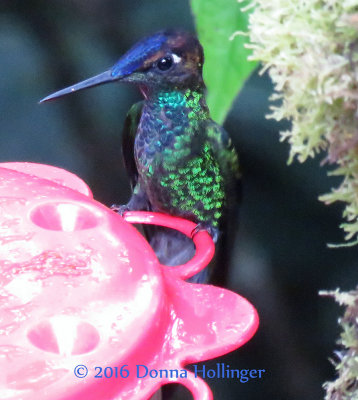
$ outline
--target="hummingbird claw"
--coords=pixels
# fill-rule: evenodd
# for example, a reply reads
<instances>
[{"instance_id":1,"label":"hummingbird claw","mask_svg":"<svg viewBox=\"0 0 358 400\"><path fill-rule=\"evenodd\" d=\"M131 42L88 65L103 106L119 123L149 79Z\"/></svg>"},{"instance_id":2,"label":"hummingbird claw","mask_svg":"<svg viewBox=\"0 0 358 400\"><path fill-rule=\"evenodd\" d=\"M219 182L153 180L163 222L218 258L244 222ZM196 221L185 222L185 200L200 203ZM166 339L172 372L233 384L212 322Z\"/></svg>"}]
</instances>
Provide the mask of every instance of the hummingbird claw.
<instances>
[{"instance_id":1,"label":"hummingbird claw","mask_svg":"<svg viewBox=\"0 0 358 400\"><path fill-rule=\"evenodd\" d=\"M118 205L114 204L109 208L113 211L119 214L119 215L123 217L124 213L131 210L130 209L127 205Z\"/></svg>"},{"instance_id":2,"label":"hummingbird claw","mask_svg":"<svg viewBox=\"0 0 358 400\"><path fill-rule=\"evenodd\" d=\"M198 223L191 233L191 238L193 239L196 234L201 231L205 231L211 236L212 240L216 243L218 239L219 235L219 232L217 228L215 228L208 224L202 223Z\"/></svg>"}]
</instances>

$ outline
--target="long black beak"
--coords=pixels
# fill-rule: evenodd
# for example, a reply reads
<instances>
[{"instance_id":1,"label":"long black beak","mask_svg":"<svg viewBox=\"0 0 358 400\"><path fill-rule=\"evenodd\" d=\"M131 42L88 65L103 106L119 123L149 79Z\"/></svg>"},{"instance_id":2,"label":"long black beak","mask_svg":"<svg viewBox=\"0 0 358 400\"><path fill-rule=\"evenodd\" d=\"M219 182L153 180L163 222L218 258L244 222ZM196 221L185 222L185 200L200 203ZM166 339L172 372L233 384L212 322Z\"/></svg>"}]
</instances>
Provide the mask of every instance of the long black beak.
<instances>
[{"instance_id":1,"label":"long black beak","mask_svg":"<svg viewBox=\"0 0 358 400\"><path fill-rule=\"evenodd\" d=\"M49 101L66 95L80 90L111 82L119 79L118 75L116 76L112 76L112 70L107 71L93 77L83 81L61 90L54 93L42 99L39 103L41 103Z\"/></svg>"}]
</instances>

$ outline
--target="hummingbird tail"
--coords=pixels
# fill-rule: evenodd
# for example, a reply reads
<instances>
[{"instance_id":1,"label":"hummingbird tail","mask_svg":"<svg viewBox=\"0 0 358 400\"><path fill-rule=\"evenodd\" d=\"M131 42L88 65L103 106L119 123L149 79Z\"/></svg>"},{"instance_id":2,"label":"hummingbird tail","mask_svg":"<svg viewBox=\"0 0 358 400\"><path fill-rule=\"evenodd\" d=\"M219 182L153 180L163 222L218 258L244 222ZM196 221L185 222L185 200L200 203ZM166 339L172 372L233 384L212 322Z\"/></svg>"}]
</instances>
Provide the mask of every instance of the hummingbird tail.
<instances>
[{"instance_id":1,"label":"hummingbird tail","mask_svg":"<svg viewBox=\"0 0 358 400\"><path fill-rule=\"evenodd\" d=\"M156 254L159 260L163 265L174 266L183 264L190 260L195 255L195 246L192 240L179 232L172 229L159 227L155 227L151 232L148 232L149 242ZM187 280L188 282L197 283L207 283L209 276L207 266L206 268Z\"/></svg>"}]
</instances>

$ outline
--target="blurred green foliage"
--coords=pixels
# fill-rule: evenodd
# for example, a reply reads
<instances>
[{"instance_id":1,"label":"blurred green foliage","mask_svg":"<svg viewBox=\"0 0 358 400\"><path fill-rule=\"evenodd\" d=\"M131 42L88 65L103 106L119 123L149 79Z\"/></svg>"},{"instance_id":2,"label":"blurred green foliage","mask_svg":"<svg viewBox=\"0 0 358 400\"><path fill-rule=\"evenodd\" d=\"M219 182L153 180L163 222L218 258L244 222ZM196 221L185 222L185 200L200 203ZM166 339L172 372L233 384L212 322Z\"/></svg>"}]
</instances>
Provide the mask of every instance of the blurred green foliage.
<instances>
[{"instance_id":1,"label":"blurred green foliage","mask_svg":"<svg viewBox=\"0 0 358 400\"><path fill-rule=\"evenodd\" d=\"M195 18L198 35L204 49L205 61L203 73L205 82L208 88L207 101L213 119L220 123L223 123L232 105L233 101L242 87L245 81L257 65L255 61L248 61L247 58L252 52L244 47L248 40L247 36L241 35L235 35L235 32L247 32L248 20L248 12L241 11L245 3L238 4L237 0L191 0L191 5Z\"/></svg>"}]
</instances>

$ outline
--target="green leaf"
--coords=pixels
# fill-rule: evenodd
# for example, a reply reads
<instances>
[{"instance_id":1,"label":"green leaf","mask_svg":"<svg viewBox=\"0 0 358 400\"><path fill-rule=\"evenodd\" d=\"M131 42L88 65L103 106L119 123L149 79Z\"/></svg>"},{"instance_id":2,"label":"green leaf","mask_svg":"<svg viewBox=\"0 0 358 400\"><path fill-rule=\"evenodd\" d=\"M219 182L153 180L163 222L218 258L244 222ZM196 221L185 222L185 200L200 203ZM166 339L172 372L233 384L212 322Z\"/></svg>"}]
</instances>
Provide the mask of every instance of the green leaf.
<instances>
[{"instance_id":1,"label":"green leaf","mask_svg":"<svg viewBox=\"0 0 358 400\"><path fill-rule=\"evenodd\" d=\"M222 123L230 109L233 101L237 94L252 71L256 67L257 63L252 61L247 61L247 57L251 54L250 50L244 48L244 44L248 42L248 36L236 35L231 41L230 38L236 31L248 32L248 12L242 13L241 8L248 4L245 2L239 3L235 0L190 0L193 13L195 17L197 30L199 39L204 49L205 60L204 69L204 79L208 89L207 101L213 119L220 123Z\"/></svg>"}]
</instances>

